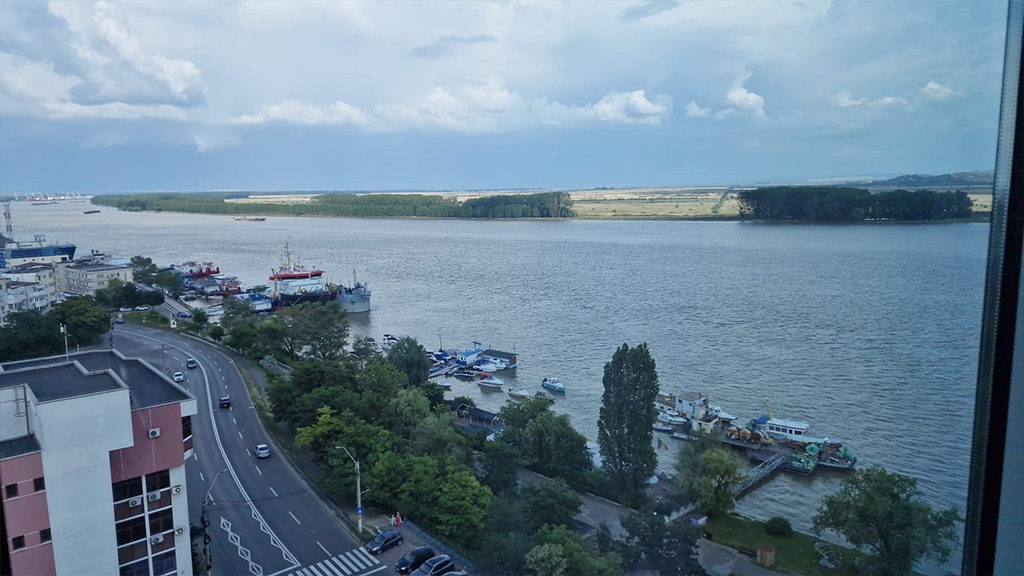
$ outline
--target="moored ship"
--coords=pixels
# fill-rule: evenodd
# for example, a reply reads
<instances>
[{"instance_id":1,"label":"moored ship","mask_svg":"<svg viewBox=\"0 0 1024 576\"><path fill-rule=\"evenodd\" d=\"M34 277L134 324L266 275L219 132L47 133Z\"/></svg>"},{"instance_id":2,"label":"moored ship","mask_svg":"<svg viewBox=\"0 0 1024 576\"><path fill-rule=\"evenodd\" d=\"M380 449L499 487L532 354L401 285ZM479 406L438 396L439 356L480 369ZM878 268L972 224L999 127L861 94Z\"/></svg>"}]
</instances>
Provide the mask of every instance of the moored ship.
<instances>
[{"instance_id":1,"label":"moored ship","mask_svg":"<svg viewBox=\"0 0 1024 576\"><path fill-rule=\"evenodd\" d=\"M267 219L264 217L254 217L240 216L236 216L232 219L236 221L255 222L263 222Z\"/></svg>"},{"instance_id":2,"label":"moored ship","mask_svg":"<svg viewBox=\"0 0 1024 576\"><path fill-rule=\"evenodd\" d=\"M0 235L0 268L33 262L42 263L50 263L74 260L74 256L77 248L75 244L55 244L47 243L44 235L35 235L33 241L20 242Z\"/></svg>"},{"instance_id":3,"label":"moored ship","mask_svg":"<svg viewBox=\"0 0 1024 576\"><path fill-rule=\"evenodd\" d=\"M324 303L334 301L338 302L343 310L350 313L368 312L370 308L370 291L364 283L355 282L351 287L327 282L324 278L324 271L304 266L298 262L292 262L290 248L286 243L285 261L269 278L272 283L272 296L277 306L284 307L302 303L317 302Z\"/></svg>"}]
</instances>

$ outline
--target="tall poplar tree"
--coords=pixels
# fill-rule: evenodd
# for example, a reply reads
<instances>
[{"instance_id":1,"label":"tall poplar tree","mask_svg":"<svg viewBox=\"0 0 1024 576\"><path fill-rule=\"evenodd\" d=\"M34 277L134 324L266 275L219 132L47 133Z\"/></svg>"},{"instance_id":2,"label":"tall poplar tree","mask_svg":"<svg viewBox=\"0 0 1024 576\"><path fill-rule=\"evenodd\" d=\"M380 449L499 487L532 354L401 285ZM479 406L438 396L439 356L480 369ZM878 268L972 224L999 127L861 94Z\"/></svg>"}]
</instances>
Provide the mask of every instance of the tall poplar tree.
<instances>
[{"instance_id":1,"label":"tall poplar tree","mask_svg":"<svg viewBox=\"0 0 1024 576\"><path fill-rule=\"evenodd\" d=\"M653 431L652 426L656 418L654 403L659 387L655 364L645 343L630 349L627 343L615 351L611 361L605 365L603 378L604 390L598 425L598 440L602 457L603 467L620 491L630 491L642 489L655 471L657 456L652 444Z\"/></svg>"}]
</instances>

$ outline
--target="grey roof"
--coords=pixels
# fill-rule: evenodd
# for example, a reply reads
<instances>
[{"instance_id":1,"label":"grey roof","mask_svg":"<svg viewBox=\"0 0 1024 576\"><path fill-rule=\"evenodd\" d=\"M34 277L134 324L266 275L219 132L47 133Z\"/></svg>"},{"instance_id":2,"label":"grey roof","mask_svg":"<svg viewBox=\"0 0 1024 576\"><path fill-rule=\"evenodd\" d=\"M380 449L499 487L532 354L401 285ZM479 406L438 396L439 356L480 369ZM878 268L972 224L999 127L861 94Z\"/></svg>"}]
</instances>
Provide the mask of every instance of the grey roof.
<instances>
[{"instance_id":1,"label":"grey roof","mask_svg":"<svg viewBox=\"0 0 1024 576\"><path fill-rule=\"evenodd\" d=\"M487 349L482 352L482 355L497 358L508 360L511 360L516 357L516 354L498 350L492 349Z\"/></svg>"},{"instance_id":2,"label":"grey roof","mask_svg":"<svg viewBox=\"0 0 1024 576\"><path fill-rule=\"evenodd\" d=\"M73 397L120 387L122 382L129 388L132 409L146 408L191 399L192 395L172 382L142 359L125 357L115 350L95 350L70 355L71 364L65 362L64 355L0 364L0 388L27 382L39 400Z\"/></svg>"},{"instance_id":3,"label":"grey roof","mask_svg":"<svg viewBox=\"0 0 1024 576\"><path fill-rule=\"evenodd\" d=\"M103 264L76 264L69 267L74 270L96 271L117 270L126 270L130 268L122 266Z\"/></svg>"},{"instance_id":4,"label":"grey roof","mask_svg":"<svg viewBox=\"0 0 1024 576\"><path fill-rule=\"evenodd\" d=\"M34 435L28 435L3 441L0 441L0 460L21 456L40 451L40 445Z\"/></svg>"}]
</instances>

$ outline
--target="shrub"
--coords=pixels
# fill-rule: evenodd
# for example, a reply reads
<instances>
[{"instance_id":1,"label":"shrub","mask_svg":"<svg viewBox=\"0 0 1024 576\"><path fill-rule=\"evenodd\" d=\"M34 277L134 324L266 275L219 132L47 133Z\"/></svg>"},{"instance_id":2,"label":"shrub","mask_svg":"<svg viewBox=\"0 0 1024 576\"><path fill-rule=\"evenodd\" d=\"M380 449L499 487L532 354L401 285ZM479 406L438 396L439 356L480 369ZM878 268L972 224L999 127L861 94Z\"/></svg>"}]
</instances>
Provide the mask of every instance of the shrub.
<instances>
[{"instance_id":1,"label":"shrub","mask_svg":"<svg viewBox=\"0 0 1024 576\"><path fill-rule=\"evenodd\" d=\"M785 518L776 516L768 520L765 525L765 529L767 533L775 536L786 537L791 536L793 532L790 522Z\"/></svg>"}]
</instances>

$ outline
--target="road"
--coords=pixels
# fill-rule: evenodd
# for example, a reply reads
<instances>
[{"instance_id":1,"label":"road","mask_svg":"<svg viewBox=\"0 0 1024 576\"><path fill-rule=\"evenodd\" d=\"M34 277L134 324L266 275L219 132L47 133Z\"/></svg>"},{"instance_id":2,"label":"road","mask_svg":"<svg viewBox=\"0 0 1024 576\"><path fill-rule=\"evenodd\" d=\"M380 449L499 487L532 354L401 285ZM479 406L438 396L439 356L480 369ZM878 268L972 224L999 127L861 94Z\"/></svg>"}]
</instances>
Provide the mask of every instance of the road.
<instances>
[{"instance_id":1,"label":"road","mask_svg":"<svg viewBox=\"0 0 1024 576\"><path fill-rule=\"evenodd\" d=\"M179 371L185 373L184 386L198 398L198 413L192 420L194 455L186 464L187 484L191 523L199 526L206 495L213 574L267 576L289 575L314 576L365 576L383 571L387 566L358 547L360 542L346 530L316 495L310 492L285 459L275 455L258 461L252 453L256 444L270 444L251 402L241 376L232 359L215 347L175 334L125 323L116 326L113 337L114 347L128 356L142 358L169 375ZM219 409L219 397L230 395L231 408ZM196 358L199 367L186 369L187 358Z\"/></svg>"}]
</instances>

